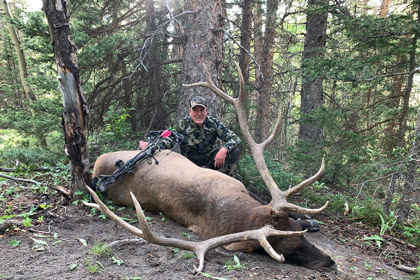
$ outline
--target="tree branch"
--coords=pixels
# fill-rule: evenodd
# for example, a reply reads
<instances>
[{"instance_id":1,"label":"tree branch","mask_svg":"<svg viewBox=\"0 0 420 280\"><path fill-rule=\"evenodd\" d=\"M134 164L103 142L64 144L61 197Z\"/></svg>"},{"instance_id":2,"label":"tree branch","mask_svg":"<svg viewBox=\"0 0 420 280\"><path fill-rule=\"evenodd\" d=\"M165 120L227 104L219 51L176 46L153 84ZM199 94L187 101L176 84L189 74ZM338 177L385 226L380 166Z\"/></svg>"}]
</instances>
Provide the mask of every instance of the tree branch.
<instances>
[{"instance_id":1,"label":"tree branch","mask_svg":"<svg viewBox=\"0 0 420 280\"><path fill-rule=\"evenodd\" d=\"M1 177L12 180L16 181L29 183L39 185L37 184L41 184L40 183L34 180L29 179L17 178L6 175L0 173L0 177Z\"/></svg>"}]
</instances>

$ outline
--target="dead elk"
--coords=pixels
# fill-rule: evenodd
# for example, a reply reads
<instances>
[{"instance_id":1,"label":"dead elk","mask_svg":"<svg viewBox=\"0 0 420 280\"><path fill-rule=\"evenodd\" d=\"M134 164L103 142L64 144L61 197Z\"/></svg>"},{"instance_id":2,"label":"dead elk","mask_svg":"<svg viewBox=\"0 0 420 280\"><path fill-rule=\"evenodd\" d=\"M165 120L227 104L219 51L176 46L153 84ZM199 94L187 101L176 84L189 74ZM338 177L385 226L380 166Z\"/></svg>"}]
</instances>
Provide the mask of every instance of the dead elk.
<instances>
[{"instance_id":1,"label":"dead elk","mask_svg":"<svg viewBox=\"0 0 420 280\"><path fill-rule=\"evenodd\" d=\"M173 240L158 240L152 235L143 233L148 227L144 220L141 224L143 231L129 225L102 206L88 205L100 209L109 217L131 232L140 236L146 236L149 242L191 250L195 252L200 261L199 272L203 269L204 255L207 250L223 245L231 244L226 248L250 252L262 246L276 261L288 261L309 268L336 269L335 263L328 255L308 241L304 236L305 232L295 220L289 218L288 212L313 215L324 210L328 203L318 209L307 209L287 202L288 197L301 190L318 179L324 171L324 160L317 174L286 191L280 191L270 174L263 158L263 150L274 138L280 122L280 115L271 134L264 142L257 144L252 138L247 126L242 97L243 80L239 67L240 89L239 98L232 98L214 86L206 69L207 81L185 86L204 86L209 88L220 97L232 103L236 109L242 133L250 147L259 172L270 192L272 200L268 205L263 205L252 198L241 182L217 171L201 168L179 154L168 151L155 152L155 157L159 163L145 163L137 167L132 174L126 174L109 186L106 195L117 204L139 208L154 211L161 211L178 222L187 226L204 240L203 243L185 245L187 241ZM98 158L94 167L93 176L110 175L116 170L114 163L118 158L125 162L136 155L138 151L121 151L102 155ZM139 218L142 221L142 212L137 210ZM136 205L137 199L140 204Z\"/></svg>"},{"instance_id":2,"label":"dead elk","mask_svg":"<svg viewBox=\"0 0 420 280\"><path fill-rule=\"evenodd\" d=\"M178 222L185 225L203 239L207 239L235 233L257 230L267 225L284 232L286 236L271 236L264 242L260 238L252 240L244 233L243 238L229 246L229 249L250 252L262 246L267 252L277 260L282 261L282 257L275 256L282 254L287 261L310 268L332 267L334 263L329 256L313 245L304 237L299 224L294 220L288 218L288 212L275 214L272 210L272 204L262 205L251 197L243 184L239 181L217 171L199 167L181 155L165 150L154 154L159 163L143 164L137 167L132 174L125 174L114 183L110 185L106 194L112 200L118 204L131 207L135 206L134 196L139 202L143 209L153 211L161 211ZM93 176L112 174L116 169L113 163L118 159L126 161L135 156L138 151L122 151L101 155L97 160L94 167ZM318 173L298 186L297 191L316 180L321 174L323 170L323 165ZM218 245L230 244L235 241L228 239ZM294 206L293 210L299 212L302 207ZM313 215L314 210L304 211ZM115 221L116 217L109 217Z\"/></svg>"}]
</instances>

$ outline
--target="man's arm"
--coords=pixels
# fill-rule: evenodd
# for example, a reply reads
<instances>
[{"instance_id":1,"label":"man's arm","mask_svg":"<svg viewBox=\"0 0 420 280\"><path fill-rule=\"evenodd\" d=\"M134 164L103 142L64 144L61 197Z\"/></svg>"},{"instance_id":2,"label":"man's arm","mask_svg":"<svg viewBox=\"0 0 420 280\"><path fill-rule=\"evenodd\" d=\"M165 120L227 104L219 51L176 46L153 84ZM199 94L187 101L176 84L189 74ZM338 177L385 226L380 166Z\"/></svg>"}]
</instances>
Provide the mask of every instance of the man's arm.
<instances>
[{"instance_id":1,"label":"man's arm","mask_svg":"<svg viewBox=\"0 0 420 280\"><path fill-rule=\"evenodd\" d=\"M174 143L172 137L165 137L158 145L158 147L161 149L171 149L174 145ZM183 134L182 133L182 128L181 130L182 124L182 120L180 120L171 130L175 131L175 132ZM139 141L139 145L140 149L145 149L149 143L144 141Z\"/></svg>"},{"instance_id":2,"label":"man's arm","mask_svg":"<svg viewBox=\"0 0 420 280\"><path fill-rule=\"evenodd\" d=\"M224 166L225 164L226 157L228 152L227 150L224 146L220 148L220 149L216 155L214 159L214 163L215 167L220 168Z\"/></svg>"}]
</instances>

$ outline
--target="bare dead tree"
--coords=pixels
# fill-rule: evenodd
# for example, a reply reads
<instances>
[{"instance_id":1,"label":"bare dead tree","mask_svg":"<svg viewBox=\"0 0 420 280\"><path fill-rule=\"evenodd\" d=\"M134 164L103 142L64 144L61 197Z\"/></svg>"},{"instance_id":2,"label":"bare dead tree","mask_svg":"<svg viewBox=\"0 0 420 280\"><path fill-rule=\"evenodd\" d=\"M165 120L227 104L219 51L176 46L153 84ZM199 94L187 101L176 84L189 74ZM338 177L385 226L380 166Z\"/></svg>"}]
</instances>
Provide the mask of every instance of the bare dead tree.
<instances>
[{"instance_id":1,"label":"bare dead tree","mask_svg":"<svg viewBox=\"0 0 420 280\"><path fill-rule=\"evenodd\" d=\"M54 1L50 0L43 0L43 9L47 18L56 60L59 85L59 89L62 94L63 98L64 113L62 118L65 140L65 151L70 161L71 181L71 189L73 193L81 191L82 195L78 195L74 198L80 198L83 194L87 192L84 186L90 185L91 181L89 158L87 135L87 130L89 118L89 109L84 97L80 81L80 77L76 52L77 48L71 38L70 25L66 7L66 2L61 0Z\"/></svg>"}]
</instances>

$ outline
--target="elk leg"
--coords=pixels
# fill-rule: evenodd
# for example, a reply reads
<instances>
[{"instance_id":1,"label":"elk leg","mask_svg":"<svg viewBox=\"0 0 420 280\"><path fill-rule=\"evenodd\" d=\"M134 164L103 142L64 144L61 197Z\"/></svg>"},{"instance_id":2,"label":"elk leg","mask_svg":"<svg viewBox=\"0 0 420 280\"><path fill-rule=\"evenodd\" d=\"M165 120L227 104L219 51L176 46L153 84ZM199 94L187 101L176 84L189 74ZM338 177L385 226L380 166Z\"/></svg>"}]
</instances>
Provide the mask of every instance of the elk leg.
<instances>
[{"instance_id":1,"label":"elk leg","mask_svg":"<svg viewBox=\"0 0 420 280\"><path fill-rule=\"evenodd\" d=\"M289 212L289 217L294 219L295 220L309 220L312 218L308 215L305 215L294 212Z\"/></svg>"},{"instance_id":2,"label":"elk leg","mask_svg":"<svg viewBox=\"0 0 420 280\"><path fill-rule=\"evenodd\" d=\"M248 190L249 195L255 200L262 204L263 205L267 205L268 203L264 201L260 198L254 193Z\"/></svg>"},{"instance_id":3,"label":"elk leg","mask_svg":"<svg viewBox=\"0 0 420 280\"><path fill-rule=\"evenodd\" d=\"M305 215L293 212L289 212L289 217L293 219L301 226L302 230L308 229L308 232L318 232L320 227L318 222L312 219L309 215Z\"/></svg>"}]
</instances>

